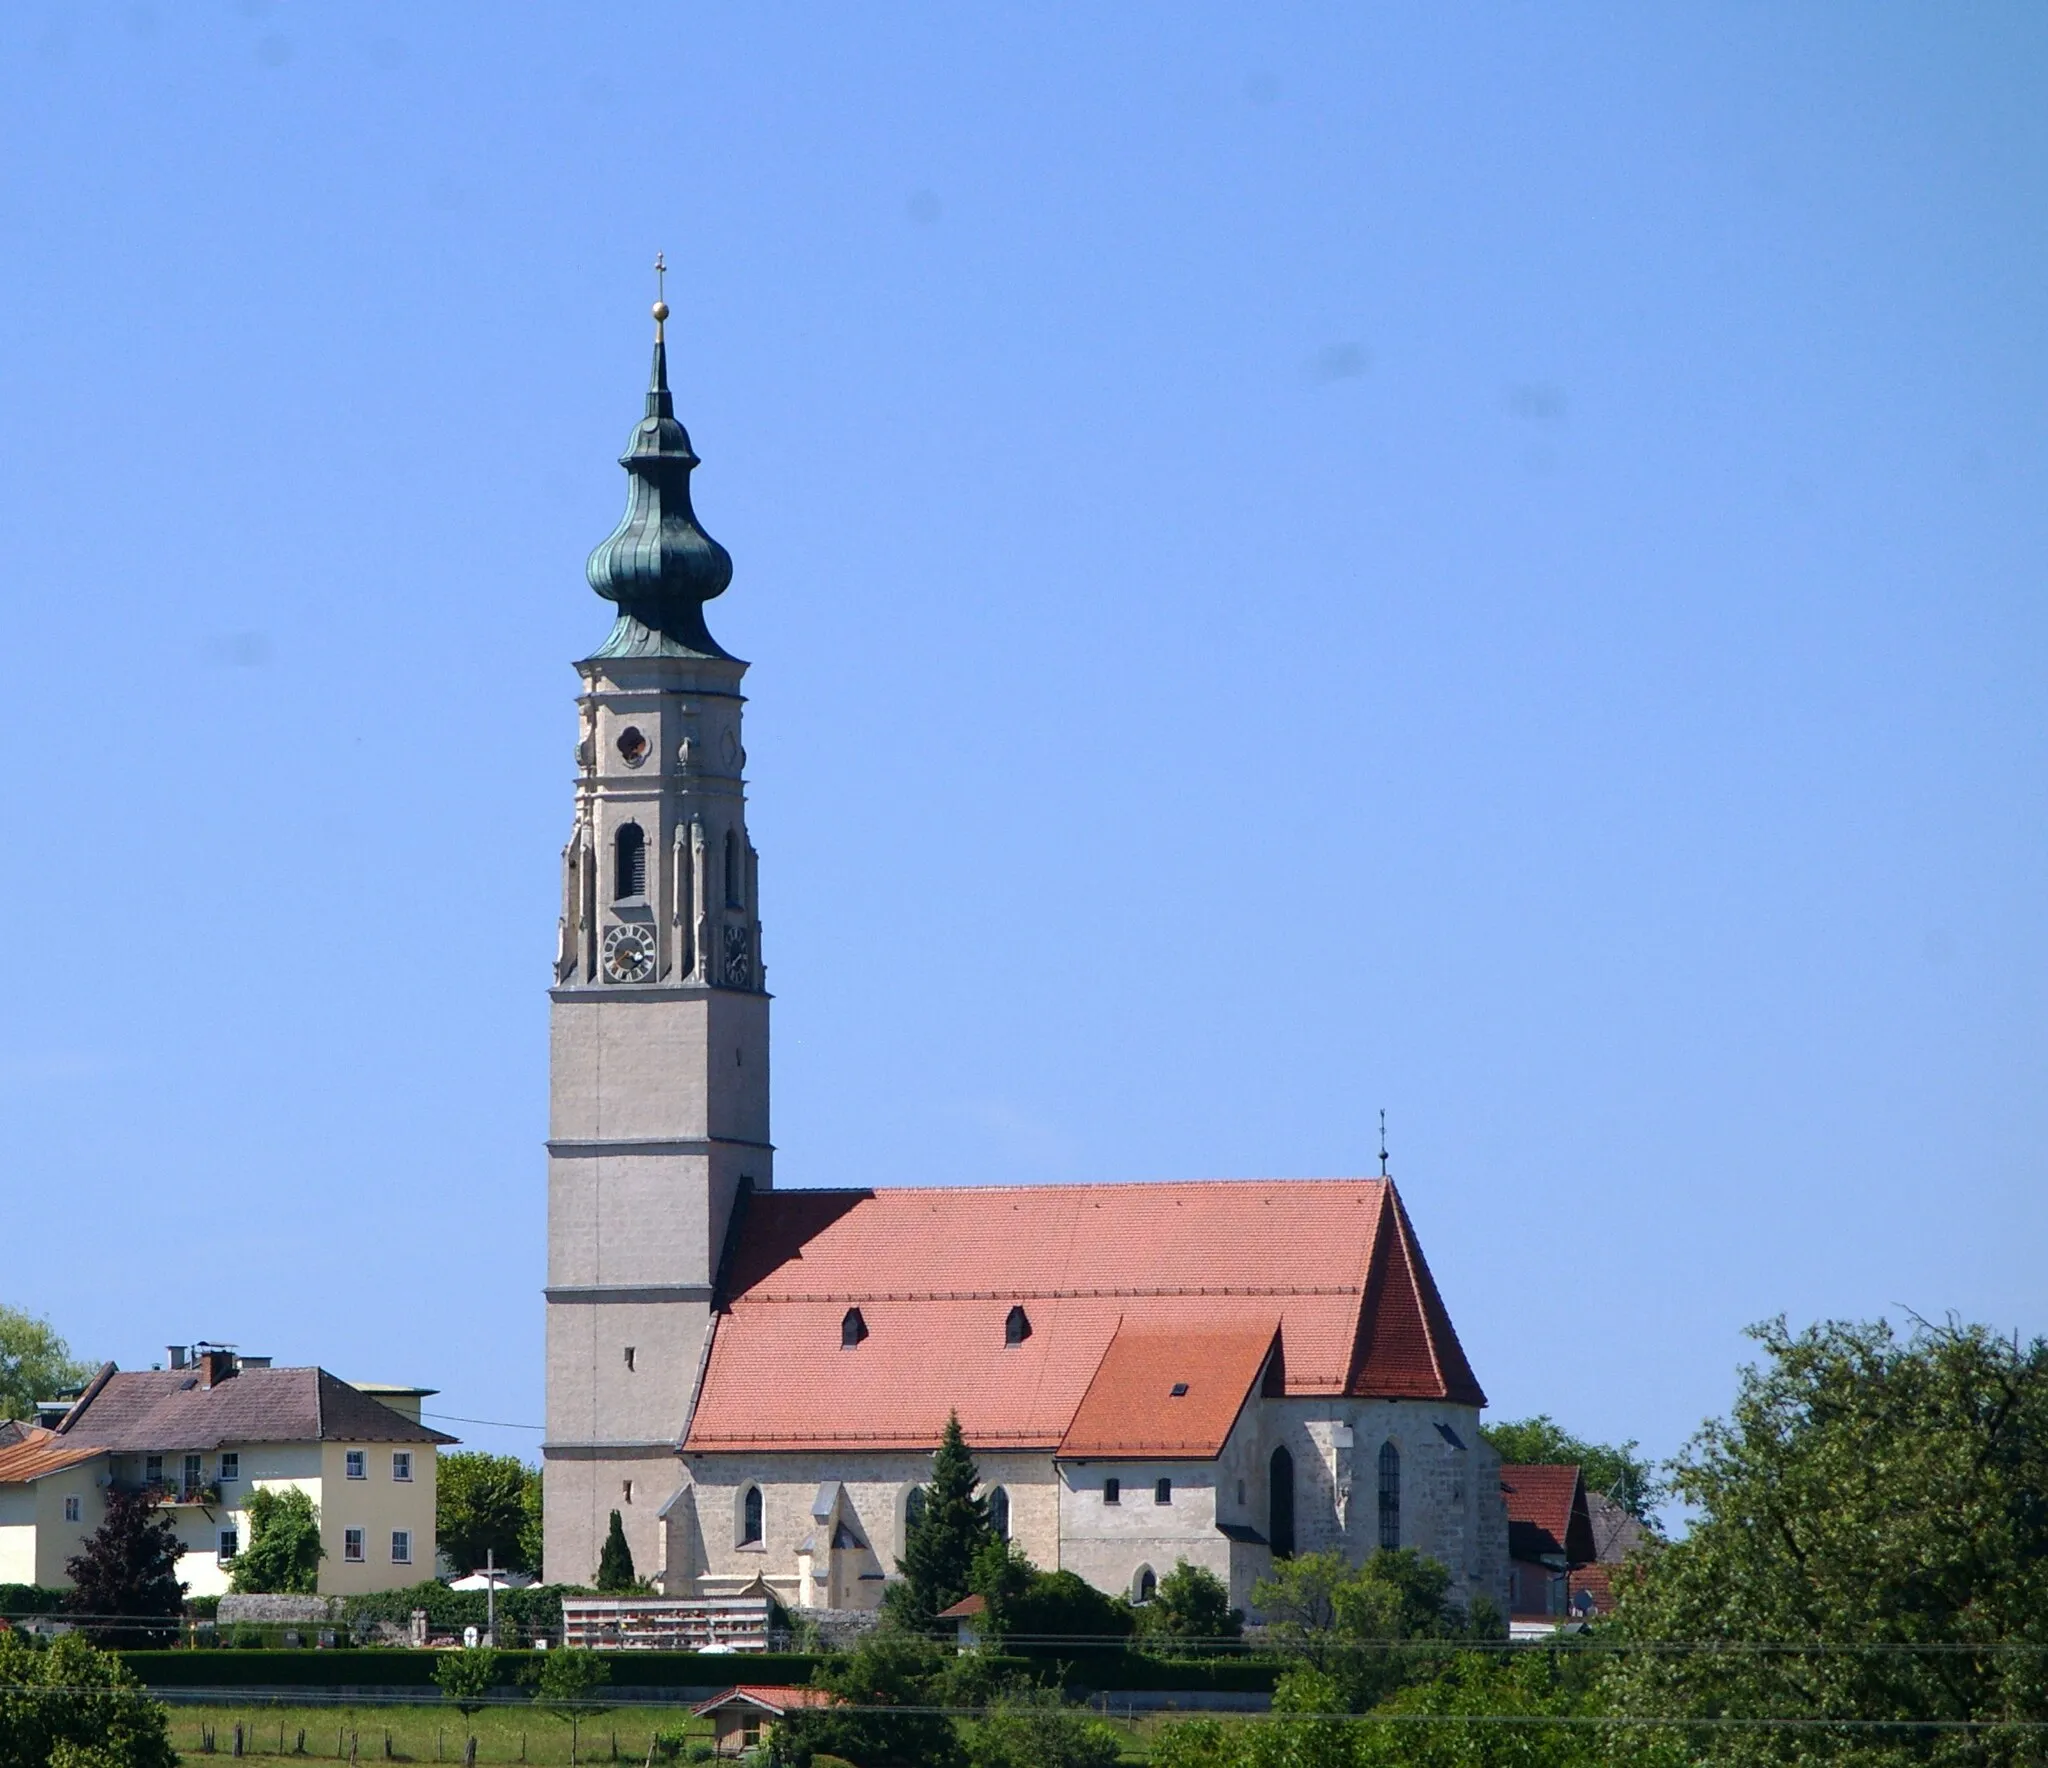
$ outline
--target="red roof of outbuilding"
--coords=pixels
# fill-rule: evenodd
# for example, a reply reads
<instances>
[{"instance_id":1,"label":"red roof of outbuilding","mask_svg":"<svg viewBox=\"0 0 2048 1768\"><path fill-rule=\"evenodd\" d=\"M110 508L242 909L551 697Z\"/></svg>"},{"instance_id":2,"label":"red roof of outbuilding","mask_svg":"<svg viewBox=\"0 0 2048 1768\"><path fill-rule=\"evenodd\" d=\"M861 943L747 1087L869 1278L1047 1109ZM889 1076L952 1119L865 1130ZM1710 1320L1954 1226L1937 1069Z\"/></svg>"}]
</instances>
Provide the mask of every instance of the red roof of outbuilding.
<instances>
[{"instance_id":1,"label":"red roof of outbuilding","mask_svg":"<svg viewBox=\"0 0 2048 1768\"><path fill-rule=\"evenodd\" d=\"M737 1685L693 1706L694 1715L705 1716L732 1706L749 1706L777 1716L794 1709L832 1705L837 1698L821 1688L793 1685Z\"/></svg>"},{"instance_id":2,"label":"red roof of outbuilding","mask_svg":"<svg viewBox=\"0 0 2048 1768\"><path fill-rule=\"evenodd\" d=\"M1433 1398L1485 1404L1390 1181L1370 1179L755 1193L736 1226L705 1376L684 1446L691 1451L874 1447L932 1448L951 1409L977 1448L1060 1448L1083 1425L1087 1442L1108 1442L1107 1396L1129 1393L1174 1340L1201 1359L1201 1409L1280 1333L1287 1393ZM1023 1307L1031 1329L1020 1344L1004 1342L1011 1307ZM842 1350L843 1317L857 1306L866 1334ZM1229 1403L1233 1418L1258 1367L1255 1360ZM1106 1383L1102 1408L1086 1406L1098 1376ZM1159 1433L1177 1416L1161 1413L1142 1428ZM1206 1420L1189 1439L1221 1443Z\"/></svg>"},{"instance_id":3,"label":"red roof of outbuilding","mask_svg":"<svg viewBox=\"0 0 2048 1768\"><path fill-rule=\"evenodd\" d=\"M1573 1464L1508 1464L1501 1467L1501 1484L1509 1520L1511 1557L1532 1559L1547 1555L1562 1555L1574 1566L1592 1561L1594 1546L1580 1466Z\"/></svg>"}]
</instances>

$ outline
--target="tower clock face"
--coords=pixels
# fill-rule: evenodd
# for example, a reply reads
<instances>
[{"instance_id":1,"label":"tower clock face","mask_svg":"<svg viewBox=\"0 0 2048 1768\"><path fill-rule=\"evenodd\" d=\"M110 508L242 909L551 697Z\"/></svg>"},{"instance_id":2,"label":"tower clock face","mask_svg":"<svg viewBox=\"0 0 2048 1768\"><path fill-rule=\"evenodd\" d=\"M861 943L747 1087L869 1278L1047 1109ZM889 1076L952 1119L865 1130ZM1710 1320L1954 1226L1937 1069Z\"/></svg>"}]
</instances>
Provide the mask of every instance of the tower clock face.
<instances>
[{"instance_id":1,"label":"tower clock face","mask_svg":"<svg viewBox=\"0 0 2048 1768\"><path fill-rule=\"evenodd\" d=\"M614 925L605 932L603 943L604 972L614 982L644 982L652 977L656 964L654 935L650 928L636 925Z\"/></svg>"}]
</instances>

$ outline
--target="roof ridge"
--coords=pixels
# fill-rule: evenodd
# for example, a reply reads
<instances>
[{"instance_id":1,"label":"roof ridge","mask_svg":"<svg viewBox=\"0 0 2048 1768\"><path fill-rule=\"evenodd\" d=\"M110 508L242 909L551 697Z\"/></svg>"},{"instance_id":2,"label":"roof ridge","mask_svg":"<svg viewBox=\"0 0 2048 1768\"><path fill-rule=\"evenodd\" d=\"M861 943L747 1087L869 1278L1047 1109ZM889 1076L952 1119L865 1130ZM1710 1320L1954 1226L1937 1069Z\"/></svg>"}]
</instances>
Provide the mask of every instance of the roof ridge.
<instances>
[{"instance_id":1,"label":"roof ridge","mask_svg":"<svg viewBox=\"0 0 2048 1768\"><path fill-rule=\"evenodd\" d=\"M1203 1188L1230 1186L1379 1186L1390 1182L1370 1173L1279 1177L1225 1175L1125 1180L1092 1180L1027 1184L987 1184L971 1182L952 1184L887 1184L868 1186L783 1186L759 1192L764 1198L787 1198L805 1196L898 1196L1023 1193L1056 1194L1101 1190L1128 1191L1182 1187Z\"/></svg>"}]
</instances>

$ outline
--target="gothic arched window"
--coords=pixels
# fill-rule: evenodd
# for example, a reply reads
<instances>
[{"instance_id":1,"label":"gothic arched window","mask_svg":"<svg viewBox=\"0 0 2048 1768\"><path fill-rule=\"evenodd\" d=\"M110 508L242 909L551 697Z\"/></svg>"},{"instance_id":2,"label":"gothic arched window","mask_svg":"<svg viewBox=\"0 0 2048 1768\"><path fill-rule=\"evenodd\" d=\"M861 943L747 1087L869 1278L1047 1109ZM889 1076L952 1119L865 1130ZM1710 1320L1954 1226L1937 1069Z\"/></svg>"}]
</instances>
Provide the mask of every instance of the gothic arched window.
<instances>
[{"instance_id":1,"label":"gothic arched window","mask_svg":"<svg viewBox=\"0 0 2048 1768\"><path fill-rule=\"evenodd\" d=\"M1009 1311L1005 1326L1005 1345L1011 1347L1019 1345L1032 1334L1032 1326L1027 1313L1021 1305L1015 1305Z\"/></svg>"},{"instance_id":2,"label":"gothic arched window","mask_svg":"<svg viewBox=\"0 0 2048 1768\"><path fill-rule=\"evenodd\" d=\"M1149 1564L1139 1568L1133 1579L1132 1588L1132 1601L1141 1605L1151 1602L1157 1594L1157 1578Z\"/></svg>"},{"instance_id":3,"label":"gothic arched window","mask_svg":"<svg viewBox=\"0 0 2048 1768\"><path fill-rule=\"evenodd\" d=\"M1378 1457L1378 1543L1382 1549L1398 1549L1400 1545L1400 1454L1395 1444L1390 1439L1381 1446Z\"/></svg>"},{"instance_id":4,"label":"gothic arched window","mask_svg":"<svg viewBox=\"0 0 2048 1768\"><path fill-rule=\"evenodd\" d=\"M644 833L637 823L629 822L620 826L614 838L614 897L620 900L645 896L646 891L646 854Z\"/></svg>"},{"instance_id":5,"label":"gothic arched window","mask_svg":"<svg viewBox=\"0 0 2048 1768\"><path fill-rule=\"evenodd\" d=\"M1010 1537L1010 1498L1005 1488L997 1486L989 1493L988 1508L991 1530L997 1539L1007 1541Z\"/></svg>"},{"instance_id":6,"label":"gothic arched window","mask_svg":"<svg viewBox=\"0 0 2048 1768\"><path fill-rule=\"evenodd\" d=\"M735 908L744 906L741 854L736 832L728 830L724 838L723 861L725 899L728 907Z\"/></svg>"},{"instance_id":7,"label":"gothic arched window","mask_svg":"<svg viewBox=\"0 0 2048 1768\"><path fill-rule=\"evenodd\" d=\"M925 1489L921 1487L913 1487L905 1499L904 1517L906 1537L917 1529L925 1515L928 1501Z\"/></svg>"},{"instance_id":8,"label":"gothic arched window","mask_svg":"<svg viewBox=\"0 0 2048 1768\"><path fill-rule=\"evenodd\" d=\"M742 1496L740 1538L739 1545L760 1545L764 1538L764 1503L762 1489L757 1485L749 1485Z\"/></svg>"},{"instance_id":9,"label":"gothic arched window","mask_svg":"<svg viewBox=\"0 0 2048 1768\"><path fill-rule=\"evenodd\" d=\"M1294 1461L1287 1448L1281 1445L1274 1450L1269 1463L1269 1503L1268 1534L1272 1553L1277 1558L1290 1557L1295 1549Z\"/></svg>"}]
</instances>

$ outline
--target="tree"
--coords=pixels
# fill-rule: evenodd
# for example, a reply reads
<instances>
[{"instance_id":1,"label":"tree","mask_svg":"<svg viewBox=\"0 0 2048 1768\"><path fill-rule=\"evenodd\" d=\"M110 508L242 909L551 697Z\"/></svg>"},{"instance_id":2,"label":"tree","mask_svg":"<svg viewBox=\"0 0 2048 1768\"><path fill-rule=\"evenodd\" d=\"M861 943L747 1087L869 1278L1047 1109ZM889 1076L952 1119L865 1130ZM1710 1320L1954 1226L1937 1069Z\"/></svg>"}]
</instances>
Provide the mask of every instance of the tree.
<instances>
[{"instance_id":1,"label":"tree","mask_svg":"<svg viewBox=\"0 0 2048 1768\"><path fill-rule=\"evenodd\" d=\"M49 1400L89 1379L95 1366L73 1359L65 1342L45 1320L0 1303L0 1421L28 1418L39 1401Z\"/></svg>"},{"instance_id":2,"label":"tree","mask_svg":"<svg viewBox=\"0 0 2048 1768\"><path fill-rule=\"evenodd\" d=\"M179 1758L169 1739L167 1709L148 1698L132 1674L113 1655L96 1649L79 1633L62 1636L47 1647L34 1646L22 1633L0 1633L0 1768L47 1768L56 1763L72 1768L177 1768Z\"/></svg>"},{"instance_id":3,"label":"tree","mask_svg":"<svg viewBox=\"0 0 2048 1768\"><path fill-rule=\"evenodd\" d=\"M1130 1604L1101 1591L1070 1571L1048 1573L1037 1569L1020 1548L992 1534L976 1555L970 1573L969 1588L987 1604L982 1633L992 1644L1012 1639L1024 1642L1061 1642L1083 1639L1122 1639L1130 1637L1136 1623Z\"/></svg>"},{"instance_id":4,"label":"tree","mask_svg":"<svg viewBox=\"0 0 2048 1768\"><path fill-rule=\"evenodd\" d=\"M1664 1495L1653 1464L1639 1457L1635 1438L1616 1446L1581 1439L1561 1427L1546 1413L1529 1418L1480 1426L1480 1434L1508 1464L1578 1464L1589 1492L1603 1494L1642 1522L1655 1526L1650 1510Z\"/></svg>"},{"instance_id":5,"label":"tree","mask_svg":"<svg viewBox=\"0 0 2048 1768\"><path fill-rule=\"evenodd\" d=\"M1622 1583L1613 1631L1623 1640L1714 1643L1716 1649L1623 1653L1608 1687L1615 1709L1628 1716L1799 1721L1769 1731L1725 1724L1662 1734L1673 1761L1998 1763L2037 1759L2040 1741L2017 1727L2048 1722L2048 1342L2002 1338L1981 1325L1919 1325L1903 1339L1884 1323L1822 1323L1794 1334L1781 1319L1750 1329L1764 1357L1742 1371L1730 1417L1707 1423L1673 1467L1672 1485L1696 1514L1688 1534ZM1818 1721L1842 1717L1899 1727L1836 1732ZM1986 1725L1982 1731L1912 1729L1928 1723ZM1800 1651L1726 1649L1797 1641Z\"/></svg>"},{"instance_id":6,"label":"tree","mask_svg":"<svg viewBox=\"0 0 2048 1768\"><path fill-rule=\"evenodd\" d=\"M439 1456L436 1474L436 1544L460 1576L484 1568L489 1557L500 1570L538 1572L537 1541L528 1542L528 1514L537 1509L540 1474L514 1456L464 1451Z\"/></svg>"},{"instance_id":7,"label":"tree","mask_svg":"<svg viewBox=\"0 0 2048 1768\"><path fill-rule=\"evenodd\" d=\"M86 1631L94 1645L146 1648L165 1645L175 1640L185 1589L175 1573L182 1550L173 1521L159 1509L155 1494L110 1486L107 1490L105 1518L86 1544L83 1552L67 1561L66 1571L74 1583L65 1604L72 1613L101 1618Z\"/></svg>"},{"instance_id":8,"label":"tree","mask_svg":"<svg viewBox=\"0 0 2048 1768\"><path fill-rule=\"evenodd\" d=\"M1183 1559L1159 1583L1152 1601L1137 1611L1138 1632L1142 1637L1157 1641L1209 1642L1238 1639L1243 1634L1244 1612L1230 1607L1228 1587L1214 1574Z\"/></svg>"},{"instance_id":9,"label":"tree","mask_svg":"<svg viewBox=\"0 0 2048 1768\"><path fill-rule=\"evenodd\" d=\"M956 1412L950 1414L934 1457L932 1481L925 1491L922 1511L908 1532L903 1556L897 1563L903 1579L885 1591L885 1612L898 1627L920 1632L929 1630L937 1614L969 1594L974 1558L992 1535L985 1501L976 1494L980 1475L966 1444Z\"/></svg>"},{"instance_id":10,"label":"tree","mask_svg":"<svg viewBox=\"0 0 2048 1768\"><path fill-rule=\"evenodd\" d=\"M965 1751L969 1768L1116 1768L1123 1750L1117 1732L1092 1715L1066 1702L1053 1689L1010 1692L989 1706L984 1716L966 1726Z\"/></svg>"},{"instance_id":11,"label":"tree","mask_svg":"<svg viewBox=\"0 0 2048 1768\"><path fill-rule=\"evenodd\" d=\"M476 1647L441 1654L434 1667L433 1675L445 1698L455 1705L470 1728L471 1761L474 1747L473 1721L475 1714L483 1709L499 1679L499 1653L490 1647Z\"/></svg>"},{"instance_id":12,"label":"tree","mask_svg":"<svg viewBox=\"0 0 2048 1768\"><path fill-rule=\"evenodd\" d=\"M775 1725L770 1759L785 1768L809 1768L816 1757L837 1756L866 1768L959 1768L963 1755L953 1720L930 1708L947 1704L940 1696L950 1659L932 1642L900 1631L869 1634L853 1651L824 1661L813 1674L813 1683L837 1697L834 1705L796 1710Z\"/></svg>"},{"instance_id":13,"label":"tree","mask_svg":"<svg viewBox=\"0 0 2048 1768\"><path fill-rule=\"evenodd\" d=\"M571 1727L570 1763L576 1764L581 1719L605 1710L594 1693L610 1680L610 1667L595 1651L573 1648L546 1651L530 1671L535 1684L534 1703Z\"/></svg>"},{"instance_id":14,"label":"tree","mask_svg":"<svg viewBox=\"0 0 2048 1768\"><path fill-rule=\"evenodd\" d=\"M317 1590L319 1563L325 1553L320 1541L318 1510L303 1488L257 1486L244 1502L251 1536L232 1563L231 1588L237 1594L273 1593L312 1594Z\"/></svg>"},{"instance_id":15,"label":"tree","mask_svg":"<svg viewBox=\"0 0 2048 1768\"><path fill-rule=\"evenodd\" d=\"M594 1585L599 1592L616 1593L632 1590L637 1582L633 1559L623 1529L621 1512L615 1509L610 1512L609 1530L602 1547Z\"/></svg>"}]
</instances>

